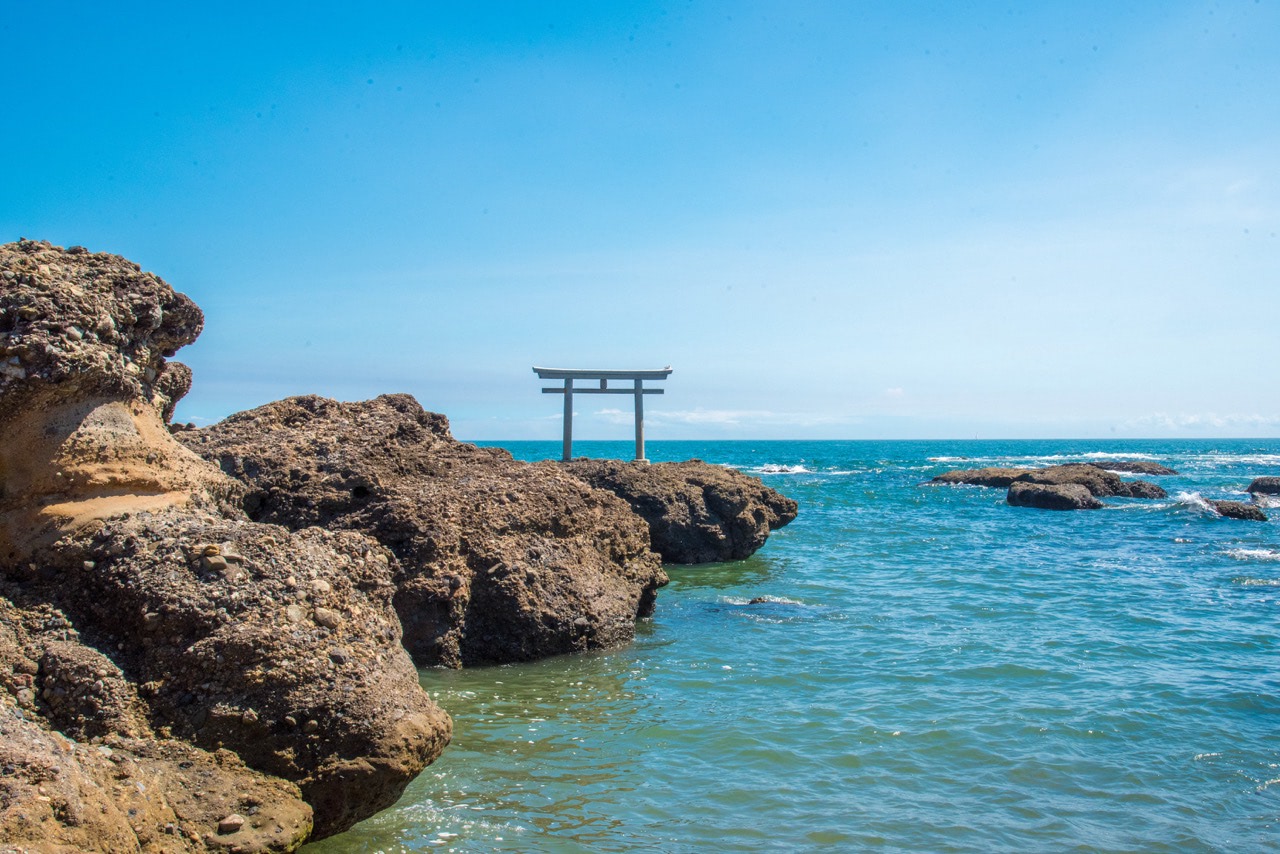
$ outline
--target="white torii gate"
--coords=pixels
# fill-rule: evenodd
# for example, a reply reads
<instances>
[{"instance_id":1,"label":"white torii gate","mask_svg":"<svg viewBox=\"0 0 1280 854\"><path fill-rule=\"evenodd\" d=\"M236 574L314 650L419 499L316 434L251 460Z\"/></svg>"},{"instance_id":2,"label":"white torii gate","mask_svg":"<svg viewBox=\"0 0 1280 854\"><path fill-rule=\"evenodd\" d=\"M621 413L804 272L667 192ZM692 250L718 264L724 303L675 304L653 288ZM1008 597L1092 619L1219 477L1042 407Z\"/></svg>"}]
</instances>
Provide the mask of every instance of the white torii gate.
<instances>
[{"instance_id":1,"label":"white torii gate","mask_svg":"<svg viewBox=\"0 0 1280 854\"><path fill-rule=\"evenodd\" d=\"M534 366L533 370L540 379L560 379L564 381L563 387L543 387L542 393L556 393L564 395L563 437L563 460L572 460L572 399L575 394L625 394L634 396L636 461L645 462L643 422L643 394L664 394L664 389L643 388L644 380L665 380L674 370L669 366L655 370L605 370L544 368ZM608 388L609 380L630 380L633 384L631 388ZM574 387L575 380L598 381L598 387Z\"/></svg>"}]
</instances>

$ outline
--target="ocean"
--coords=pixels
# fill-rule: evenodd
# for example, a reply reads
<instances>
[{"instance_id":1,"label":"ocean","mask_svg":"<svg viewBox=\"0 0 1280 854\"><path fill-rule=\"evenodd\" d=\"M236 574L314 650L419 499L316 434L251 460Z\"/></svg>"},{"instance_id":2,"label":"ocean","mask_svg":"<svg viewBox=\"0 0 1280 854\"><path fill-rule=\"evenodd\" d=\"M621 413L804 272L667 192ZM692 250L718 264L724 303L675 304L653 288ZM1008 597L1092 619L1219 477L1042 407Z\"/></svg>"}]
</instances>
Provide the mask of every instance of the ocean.
<instances>
[{"instance_id":1,"label":"ocean","mask_svg":"<svg viewBox=\"0 0 1280 854\"><path fill-rule=\"evenodd\" d=\"M456 722L454 742L408 789L397 806L305 852L526 851L530 852L885 851L937 852L1054 851L1271 851L1280 849L1280 509L1265 523L1219 518L1201 498L1243 499L1252 477L1280 474L1280 440L1064 441L799 441L647 443L654 461L696 458L737 467L800 502L800 516L745 562L667 568L672 580L632 645L608 652L466 671L423 670L421 683ZM1109 458L1159 461L1181 473L1154 480L1170 493L1167 500L1110 499L1106 510L1058 512L1006 506L1002 489L924 485L933 475L955 468L1038 465ZM556 458L558 442L499 443L521 459ZM575 454L629 458L630 443L576 442Z\"/></svg>"}]
</instances>

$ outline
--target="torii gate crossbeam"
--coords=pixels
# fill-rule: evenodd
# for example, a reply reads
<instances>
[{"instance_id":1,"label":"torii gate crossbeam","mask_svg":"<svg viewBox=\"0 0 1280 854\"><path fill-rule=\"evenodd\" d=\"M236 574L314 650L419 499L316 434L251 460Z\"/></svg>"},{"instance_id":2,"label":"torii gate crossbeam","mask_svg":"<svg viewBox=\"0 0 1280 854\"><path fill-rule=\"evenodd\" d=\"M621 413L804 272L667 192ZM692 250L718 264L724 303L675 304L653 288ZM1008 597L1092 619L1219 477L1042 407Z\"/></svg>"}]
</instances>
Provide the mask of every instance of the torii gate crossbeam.
<instances>
[{"instance_id":1,"label":"torii gate crossbeam","mask_svg":"<svg viewBox=\"0 0 1280 854\"><path fill-rule=\"evenodd\" d=\"M634 396L636 461L645 462L643 419L643 394L664 394L664 389L644 388L644 380L664 380L673 372L671 367L653 370L605 370L544 368L534 366L533 370L540 379L563 379L563 387L543 387L542 393L564 394L563 438L563 460L572 460L572 399L575 394L626 394ZM632 382L632 388L608 388L609 380ZM575 380L598 381L598 387L574 387Z\"/></svg>"}]
</instances>

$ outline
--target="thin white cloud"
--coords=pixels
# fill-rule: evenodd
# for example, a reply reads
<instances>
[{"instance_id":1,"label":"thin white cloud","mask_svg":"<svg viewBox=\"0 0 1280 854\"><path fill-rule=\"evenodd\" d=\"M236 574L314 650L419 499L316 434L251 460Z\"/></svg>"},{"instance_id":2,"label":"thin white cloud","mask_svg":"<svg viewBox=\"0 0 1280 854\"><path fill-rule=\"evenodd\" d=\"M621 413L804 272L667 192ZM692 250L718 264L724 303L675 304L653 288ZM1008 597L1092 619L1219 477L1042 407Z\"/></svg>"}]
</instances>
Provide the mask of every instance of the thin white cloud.
<instances>
[{"instance_id":1,"label":"thin white cloud","mask_svg":"<svg viewBox=\"0 0 1280 854\"><path fill-rule=\"evenodd\" d=\"M645 422L655 425L699 425L736 426L744 424L778 426L810 426L847 423L858 423L861 419L826 414L812 413L778 412L767 410L737 410L696 408L691 410L674 410L646 411ZM614 408L606 408L595 411L594 415L611 424L632 424L634 418L633 411Z\"/></svg>"},{"instance_id":2,"label":"thin white cloud","mask_svg":"<svg viewBox=\"0 0 1280 854\"><path fill-rule=\"evenodd\" d=\"M1123 425L1127 430L1151 428L1169 432L1192 432L1208 430L1229 430L1235 432L1248 429L1271 429L1280 427L1280 415L1197 413L1154 413L1126 420Z\"/></svg>"}]
</instances>

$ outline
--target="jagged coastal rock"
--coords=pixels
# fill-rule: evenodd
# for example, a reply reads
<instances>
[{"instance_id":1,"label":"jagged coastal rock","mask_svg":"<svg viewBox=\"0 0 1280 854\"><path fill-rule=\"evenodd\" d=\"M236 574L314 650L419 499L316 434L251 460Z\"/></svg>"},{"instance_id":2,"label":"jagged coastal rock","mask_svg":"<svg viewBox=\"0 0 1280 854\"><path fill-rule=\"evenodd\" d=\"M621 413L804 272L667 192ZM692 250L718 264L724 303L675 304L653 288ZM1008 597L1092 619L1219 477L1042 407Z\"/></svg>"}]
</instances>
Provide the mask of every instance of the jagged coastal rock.
<instances>
[{"instance_id":1,"label":"jagged coastal rock","mask_svg":"<svg viewBox=\"0 0 1280 854\"><path fill-rule=\"evenodd\" d=\"M578 459L559 464L566 470L595 487L615 493L648 523L652 547L668 563L691 564L735 560L747 557L763 546L771 531L789 523L797 516L798 504L743 473L697 460L650 464L602 460Z\"/></svg>"},{"instance_id":2,"label":"jagged coastal rock","mask_svg":"<svg viewBox=\"0 0 1280 854\"><path fill-rule=\"evenodd\" d=\"M373 400L348 404L313 396L287 399L232 416L212 427L178 433L183 443L250 488L246 506L253 518L299 529L314 525L368 532L397 556L395 605L405 629L405 643L419 665L451 666L517 661L617 645L633 639L635 620L653 612L656 589L668 581L658 558L648 547L648 530L622 501L585 483L552 463L515 462L508 452L454 441L444 416L427 412L409 395L385 395Z\"/></svg>"},{"instance_id":3,"label":"jagged coastal rock","mask_svg":"<svg viewBox=\"0 0 1280 854\"><path fill-rule=\"evenodd\" d=\"M442 751L450 736L450 720L429 700L403 647L392 600L392 556L377 543L355 532L293 531L249 521L239 509L244 487L173 440L163 421L190 384L190 372L166 359L200 332L204 317L194 303L124 258L33 241L0 246L0 490L0 653L5 691L0 696L0 843L77 850L291 849L310 836L334 833L394 802L408 782ZM123 792L118 782L132 778L146 786Z\"/></svg>"}]
</instances>

